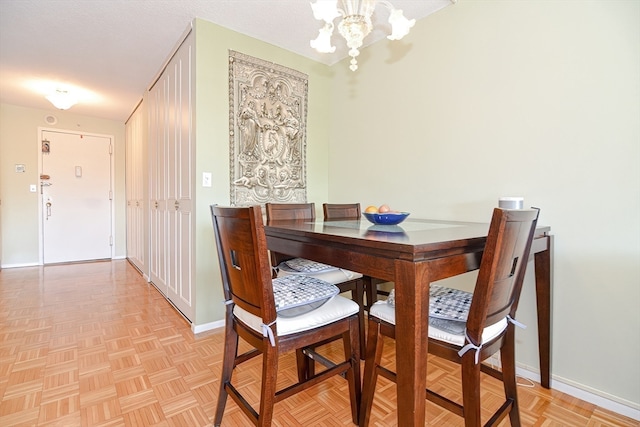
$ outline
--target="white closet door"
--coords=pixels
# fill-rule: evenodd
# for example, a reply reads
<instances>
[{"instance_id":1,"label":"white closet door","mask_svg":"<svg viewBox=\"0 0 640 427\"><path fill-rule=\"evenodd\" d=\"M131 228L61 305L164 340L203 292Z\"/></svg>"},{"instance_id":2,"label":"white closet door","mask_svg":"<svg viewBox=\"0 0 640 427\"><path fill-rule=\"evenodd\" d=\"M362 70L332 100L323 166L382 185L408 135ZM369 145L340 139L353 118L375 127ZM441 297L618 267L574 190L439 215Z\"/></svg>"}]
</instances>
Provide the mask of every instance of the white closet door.
<instances>
[{"instance_id":1,"label":"white closet door","mask_svg":"<svg viewBox=\"0 0 640 427\"><path fill-rule=\"evenodd\" d=\"M168 297L179 310L189 319L193 319L192 276L192 235L193 231L192 216L192 149L193 145L192 136L191 58L192 48L190 43L186 41L172 60L173 78L169 80L171 92L169 96L170 102L169 151L171 155L168 162L169 170L168 201L173 202L172 209L168 209L169 214L170 263L170 280L168 288Z\"/></svg>"},{"instance_id":2,"label":"white closet door","mask_svg":"<svg viewBox=\"0 0 640 427\"><path fill-rule=\"evenodd\" d=\"M142 102L126 123L126 180L127 202L127 257L134 265L148 277L146 232L147 228L145 178L148 173L148 164L146 156L146 105Z\"/></svg>"},{"instance_id":3,"label":"white closet door","mask_svg":"<svg viewBox=\"0 0 640 427\"><path fill-rule=\"evenodd\" d=\"M151 280L165 296L167 292L167 278L165 256L167 247L166 236L167 223L166 218L166 187L165 142L166 132L164 128L166 123L165 110L166 89L163 81L158 81L150 94L149 118L150 126L149 130L150 176L150 266Z\"/></svg>"},{"instance_id":4,"label":"white closet door","mask_svg":"<svg viewBox=\"0 0 640 427\"><path fill-rule=\"evenodd\" d=\"M150 134L151 224L151 280L188 319L193 320L195 310L193 296L193 217L192 213L193 197L193 184L192 177L193 159L192 104L193 100L192 57L192 36L189 36L168 64L161 76L150 92Z\"/></svg>"}]
</instances>

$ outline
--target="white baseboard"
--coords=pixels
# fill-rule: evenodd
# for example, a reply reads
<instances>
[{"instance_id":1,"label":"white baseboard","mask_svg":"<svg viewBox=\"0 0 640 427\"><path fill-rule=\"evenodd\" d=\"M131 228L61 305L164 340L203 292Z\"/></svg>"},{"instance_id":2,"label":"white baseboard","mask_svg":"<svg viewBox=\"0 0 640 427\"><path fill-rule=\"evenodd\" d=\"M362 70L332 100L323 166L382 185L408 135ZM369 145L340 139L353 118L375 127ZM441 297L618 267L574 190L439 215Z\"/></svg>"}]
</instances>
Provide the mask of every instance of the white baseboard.
<instances>
[{"instance_id":1,"label":"white baseboard","mask_svg":"<svg viewBox=\"0 0 640 427\"><path fill-rule=\"evenodd\" d=\"M35 263L31 263L11 264L2 264L0 268L14 268L29 267L40 266L41 264L37 262Z\"/></svg>"},{"instance_id":2,"label":"white baseboard","mask_svg":"<svg viewBox=\"0 0 640 427\"><path fill-rule=\"evenodd\" d=\"M224 327L225 323L224 319L217 321L199 325L192 324L191 327L193 333L195 334Z\"/></svg>"},{"instance_id":3,"label":"white baseboard","mask_svg":"<svg viewBox=\"0 0 640 427\"><path fill-rule=\"evenodd\" d=\"M630 418L640 421L640 405L603 392L552 374L551 384L551 388L567 394L574 397ZM540 373L530 370L531 368L517 366L516 371L517 375L531 380L540 383Z\"/></svg>"},{"instance_id":4,"label":"white baseboard","mask_svg":"<svg viewBox=\"0 0 640 427\"><path fill-rule=\"evenodd\" d=\"M31 267L38 266L42 266L44 265L40 262L33 262L35 263L31 263L9 264L0 264L0 268L8 268L6 269L13 268ZM118 256L111 258L111 260L119 260L126 259L126 256Z\"/></svg>"}]
</instances>

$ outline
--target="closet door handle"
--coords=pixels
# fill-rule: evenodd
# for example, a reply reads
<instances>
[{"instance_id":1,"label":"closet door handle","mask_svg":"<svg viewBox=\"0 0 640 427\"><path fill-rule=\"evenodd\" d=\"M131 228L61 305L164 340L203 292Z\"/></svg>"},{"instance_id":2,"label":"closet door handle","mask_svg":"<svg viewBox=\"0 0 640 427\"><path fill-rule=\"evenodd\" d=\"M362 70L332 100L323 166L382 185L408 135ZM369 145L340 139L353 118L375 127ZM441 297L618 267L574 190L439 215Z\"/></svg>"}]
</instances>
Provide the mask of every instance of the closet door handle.
<instances>
[{"instance_id":1,"label":"closet door handle","mask_svg":"<svg viewBox=\"0 0 640 427\"><path fill-rule=\"evenodd\" d=\"M180 204L180 203L177 199L174 204L175 210L179 210Z\"/></svg>"}]
</instances>

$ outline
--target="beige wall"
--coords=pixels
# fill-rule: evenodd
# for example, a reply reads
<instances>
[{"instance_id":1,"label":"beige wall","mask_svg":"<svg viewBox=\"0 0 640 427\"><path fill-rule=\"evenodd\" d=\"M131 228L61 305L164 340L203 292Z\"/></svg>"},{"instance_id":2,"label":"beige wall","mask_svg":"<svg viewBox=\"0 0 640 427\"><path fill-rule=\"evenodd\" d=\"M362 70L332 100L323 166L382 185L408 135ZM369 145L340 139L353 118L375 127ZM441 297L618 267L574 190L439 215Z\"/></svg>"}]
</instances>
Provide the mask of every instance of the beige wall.
<instances>
[{"instance_id":1,"label":"beige wall","mask_svg":"<svg viewBox=\"0 0 640 427\"><path fill-rule=\"evenodd\" d=\"M541 207L540 224L550 225L556 237L552 370L554 378L640 409L640 400L640 158L640 1L461 1L418 22L407 38L400 42L382 42L362 51L359 70L353 74L345 61L331 68L335 72L332 126L329 163L329 196L332 202L360 201L363 205L388 203L391 207L412 212L413 217L487 221L500 195L523 195L527 206ZM529 274L518 315L529 327L517 332L519 364L534 371L538 369L533 282Z\"/></svg>"},{"instance_id":2,"label":"beige wall","mask_svg":"<svg viewBox=\"0 0 640 427\"><path fill-rule=\"evenodd\" d=\"M40 152L38 127L108 135L114 136L114 166L115 170L114 197L115 228L114 233L114 257L121 258L126 256L125 191L124 169L125 165L124 123L78 115L70 111L34 109L4 104L0 104L0 173L1 227L2 267L14 266L37 265L39 261L39 220L38 213L39 193L29 193L29 185L39 183L38 157ZM46 115L53 115L58 119L56 125L48 125L44 119ZM25 164L26 173L15 173L15 164Z\"/></svg>"},{"instance_id":3,"label":"beige wall","mask_svg":"<svg viewBox=\"0 0 640 427\"><path fill-rule=\"evenodd\" d=\"M328 67L282 49L221 27L206 21L195 20L196 40L196 138L197 142L194 181L196 185L196 230L195 241L196 289L196 326L223 319L224 309L222 291L209 210L209 205L215 203L226 205L230 204L229 157L229 102L228 53L230 49L306 73L309 77L307 133L307 199L320 204L328 198L328 119L327 115L331 81ZM201 186L203 172L213 172L212 188Z\"/></svg>"}]
</instances>

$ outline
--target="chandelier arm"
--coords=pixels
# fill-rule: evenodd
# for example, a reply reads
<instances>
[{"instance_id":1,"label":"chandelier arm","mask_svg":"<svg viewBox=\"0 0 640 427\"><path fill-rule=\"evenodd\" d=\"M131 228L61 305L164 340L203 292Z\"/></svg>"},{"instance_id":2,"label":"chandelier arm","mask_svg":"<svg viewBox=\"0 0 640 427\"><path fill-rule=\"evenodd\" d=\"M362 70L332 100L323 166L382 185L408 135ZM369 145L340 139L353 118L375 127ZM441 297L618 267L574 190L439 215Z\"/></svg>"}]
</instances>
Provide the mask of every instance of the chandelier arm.
<instances>
[{"instance_id":1,"label":"chandelier arm","mask_svg":"<svg viewBox=\"0 0 640 427\"><path fill-rule=\"evenodd\" d=\"M389 1L385 0L378 0L378 4L380 4L384 6L390 11L396 10L395 9L394 7Z\"/></svg>"}]
</instances>

